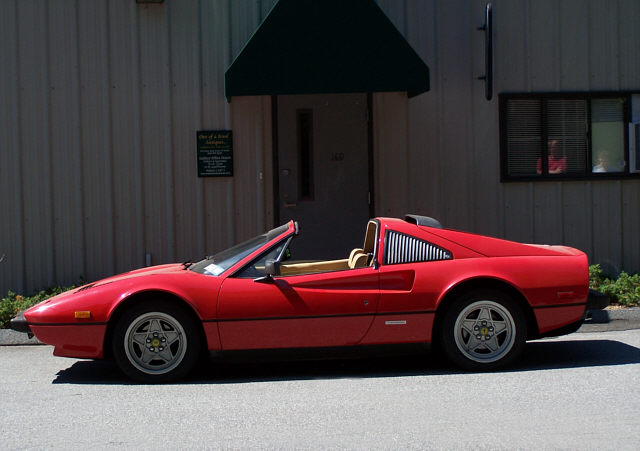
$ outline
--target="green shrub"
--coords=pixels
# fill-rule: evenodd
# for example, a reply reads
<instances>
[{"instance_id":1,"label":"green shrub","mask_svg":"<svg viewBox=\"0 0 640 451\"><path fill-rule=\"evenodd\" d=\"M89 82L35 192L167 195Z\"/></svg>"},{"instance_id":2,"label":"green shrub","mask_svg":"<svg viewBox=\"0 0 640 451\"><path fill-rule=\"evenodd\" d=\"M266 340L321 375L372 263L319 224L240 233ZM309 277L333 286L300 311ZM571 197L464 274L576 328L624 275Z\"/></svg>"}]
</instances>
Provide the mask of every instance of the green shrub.
<instances>
[{"instance_id":1,"label":"green shrub","mask_svg":"<svg viewBox=\"0 0 640 451\"><path fill-rule=\"evenodd\" d=\"M56 286L41 291L32 296L27 297L27 296L18 295L10 291L8 292L7 296L0 300L0 328L8 328L10 320L18 313L30 307L51 297L76 287L62 287Z\"/></svg>"},{"instance_id":2,"label":"green shrub","mask_svg":"<svg viewBox=\"0 0 640 451\"><path fill-rule=\"evenodd\" d=\"M600 286L604 283L605 280L608 280L604 275L602 270L599 264L589 265L589 288L593 289L598 290Z\"/></svg>"},{"instance_id":3,"label":"green shrub","mask_svg":"<svg viewBox=\"0 0 640 451\"><path fill-rule=\"evenodd\" d=\"M616 281L609 281L612 283L601 285L600 290L601 292L610 296L611 300L625 306L635 306L640 305L640 275L638 274L630 275L623 271L622 271Z\"/></svg>"},{"instance_id":4,"label":"green shrub","mask_svg":"<svg viewBox=\"0 0 640 451\"><path fill-rule=\"evenodd\" d=\"M617 279L614 280L606 277L603 273L599 265L591 265L589 268L589 287L609 296L612 303L627 306L640 306L640 274L630 275L624 271L621 272Z\"/></svg>"}]
</instances>

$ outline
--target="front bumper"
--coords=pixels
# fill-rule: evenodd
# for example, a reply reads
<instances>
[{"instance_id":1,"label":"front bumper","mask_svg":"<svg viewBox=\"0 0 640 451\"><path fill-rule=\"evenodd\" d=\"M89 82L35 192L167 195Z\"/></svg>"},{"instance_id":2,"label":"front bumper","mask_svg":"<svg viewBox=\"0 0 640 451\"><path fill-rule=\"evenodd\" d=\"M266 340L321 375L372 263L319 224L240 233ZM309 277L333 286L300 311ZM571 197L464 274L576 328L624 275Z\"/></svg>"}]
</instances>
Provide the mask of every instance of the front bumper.
<instances>
[{"instance_id":1,"label":"front bumper","mask_svg":"<svg viewBox=\"0 0 640 451\"><path fill-rule=\"evenodd\" d=\"M30 338L34 335L31 329L24 316L24 312L20 312L20 313L10 320L10 325L11 329L15 331L28 334Z\"/></svg>"},{"instance_id":2,"label":"front bumper","mask_svg":"<svg viewBox=\"0 0 640 451\"><path fill-rule=\"evenodd\" d=\"M600 310L606 308L610 304L610 300L608 296L595 290L590 289L587 301L586 310Z\"/></svg>"}]
</instances>

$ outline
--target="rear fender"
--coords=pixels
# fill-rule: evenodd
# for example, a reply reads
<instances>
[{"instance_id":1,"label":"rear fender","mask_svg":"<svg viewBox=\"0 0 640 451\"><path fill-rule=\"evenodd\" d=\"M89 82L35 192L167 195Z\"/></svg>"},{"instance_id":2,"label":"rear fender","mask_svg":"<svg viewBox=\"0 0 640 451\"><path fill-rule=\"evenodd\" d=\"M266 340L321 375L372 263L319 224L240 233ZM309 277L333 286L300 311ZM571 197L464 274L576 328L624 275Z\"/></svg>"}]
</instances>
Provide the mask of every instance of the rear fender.
<instances>
[{"instance_id":1,"label":"rear fender","mask_svg":"<svg viewBox=\"0 0 640 451\"><path fill-rule=\"evenodd\" d=\"M495 290L503 292L517 303L524 314L527 321L528 339L538 336L538 324L534 313L525 295L512 283L507 280L489 276L478 276L461 280L451 284L438 300L434 322L433 337L434 338L439 336L439 327L446 312L454 300L466 292L482 289Z\"/></svg>"}]
</instances>

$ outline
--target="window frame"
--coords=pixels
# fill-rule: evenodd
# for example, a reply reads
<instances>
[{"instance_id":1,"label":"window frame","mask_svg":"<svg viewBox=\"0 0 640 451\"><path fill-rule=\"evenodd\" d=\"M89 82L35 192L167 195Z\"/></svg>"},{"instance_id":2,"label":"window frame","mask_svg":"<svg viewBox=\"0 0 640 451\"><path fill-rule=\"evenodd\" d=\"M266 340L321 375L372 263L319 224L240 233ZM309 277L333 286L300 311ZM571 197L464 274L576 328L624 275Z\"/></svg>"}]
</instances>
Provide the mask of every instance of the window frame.
<instances>
[{"instance_id":1,"label":"window frame","mask_svg":"<svg viewBox=\"0 0 640 451\"><path fill-rule=\"evenodd\" d=\"M296 150L298 170L298 201L302 202L315 200L314 154L314 114L313 109L308 108L296 109Z\"/></svg>"},{"instance_id":2,"label":"window frame","mask_svg":"<svg viewBox=\"0 0 640 451\"><path fill-rule=\"evenodd\" d=\"M243 273L253 266L271 252L278 247L283 244L283 246L278 255L276 261L281 261L284 254L295 236L295 234L285 237L274 244L254 258L241 267L228 277L232 278L254 280L259 277L266 275L267 273L256 276L242 276Z\"/></svg>"},{"instance_id":3,"label":"window frame","mask_svg":"<svg viewBox=\"0 0 640 451\"><path fill-rule=\"evenodd\" d=\"M640 93L636 91L601 91L597 92L539 92L499 93L500 169L500 182L560 181L630 179L640 178L640 172L633 172L631 158L629 125L632 121L631 113L632 105L632 96ZM544 100L587 100L587 119L588 123L586 155L584 169L584 173L544 174L548 168L546 138L548 131L547 116L544 112ZM513 99L532 100L542 100L541 135L541 154L543 174L516 176L508 174L507 112L508 101ZM623 134L625 167L622 172L610 172L594 173L592 169L593 154L592 147L592 124L591 101L595 99L612 99L614 98L624 98L623 117L624 130Z\"/></svg>"}]
</instances>

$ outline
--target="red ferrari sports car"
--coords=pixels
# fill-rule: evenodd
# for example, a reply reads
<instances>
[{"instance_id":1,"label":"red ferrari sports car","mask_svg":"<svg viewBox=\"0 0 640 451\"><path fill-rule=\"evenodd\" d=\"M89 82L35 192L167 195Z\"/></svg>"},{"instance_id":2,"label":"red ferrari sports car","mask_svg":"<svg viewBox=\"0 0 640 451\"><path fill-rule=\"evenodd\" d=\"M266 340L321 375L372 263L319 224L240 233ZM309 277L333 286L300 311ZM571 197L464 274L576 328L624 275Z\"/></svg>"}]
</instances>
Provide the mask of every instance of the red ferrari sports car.
<instances>
[{"instance_id":1,"label":"red ferrari sports car","mask_svg":"<svg viewBox=\"0 0 640 451\"><path fill-rule=\"evenodd\" d=\"M454 364L468 370L490 370L510 364L522 353L525 340L573 332L581 325L589 305L588 266L586 254L570 247L524 244L442 228L438 221L424 216L408 215L403 219L377 218L368 221L363 246L354 249L342 259L326 261L294 261L291 249L300 231L293 221L196 263L170 264L140 269L92 283L51 298L19 314L12 321L12 329L36 335L43 342L54 346L54 356L97 359L112 357L126 375L145 382L163 382L184 376L192 369L204 351L355 346L402 343L436 343Z\"/></svg>"}]
</instances>

